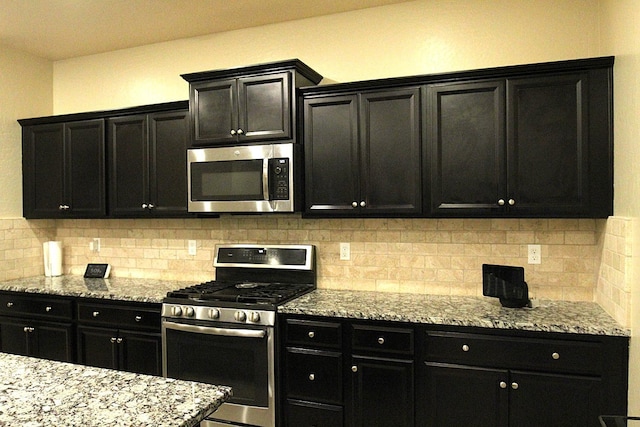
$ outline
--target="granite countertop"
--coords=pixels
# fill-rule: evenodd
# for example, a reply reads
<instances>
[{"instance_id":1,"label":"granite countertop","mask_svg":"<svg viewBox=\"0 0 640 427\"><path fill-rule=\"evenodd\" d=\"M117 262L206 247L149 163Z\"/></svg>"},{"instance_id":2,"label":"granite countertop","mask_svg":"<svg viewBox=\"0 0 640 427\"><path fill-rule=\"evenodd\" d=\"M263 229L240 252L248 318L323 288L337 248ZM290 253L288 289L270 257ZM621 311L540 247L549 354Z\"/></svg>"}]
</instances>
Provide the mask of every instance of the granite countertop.
<instances>
[{"instance_id":1,"label":"granite countertop","mask_svg":"<svg viewBox=\"0 0 640 427\"><path fill-rule=\"evenodd\" d=\"M92 427L105 426L178 426L191 427L196 425L231 396L231 388L187 381L183 381L33 358L24 356L0 353L0 426L45 427L76 426Z\"/></svg>"},{"instance_id":2,"label":"granite countertop","mask_svg":"<svg viewBox=\"0 0 640 427\"><path fill-rule=\"evenodd\" d=\"M515 309L502 307L497 299L485 297L461 296L450 296L318 289L277 308L282 313L369 320L379 320L441 325L465 326L533 331L619 336L630 336L630 331L622 327L596 303L545 300L538 302L534 308Z\"/></svg>"},{"instance_id":3,"label":"granite countertop","mask_svg":"<svg viewBox=\"0 0 640 427\"><path fill-rule=\"evenodd\" d=\"M58 295L78 297L98 298L153 303L161 303L167 292L193 285L193 282L159 280L155 279L114 278L104 279L86 279L81 276L63 276L52 277L38 276L0 282L0 290Z\"/></svg>"}]
</instances>

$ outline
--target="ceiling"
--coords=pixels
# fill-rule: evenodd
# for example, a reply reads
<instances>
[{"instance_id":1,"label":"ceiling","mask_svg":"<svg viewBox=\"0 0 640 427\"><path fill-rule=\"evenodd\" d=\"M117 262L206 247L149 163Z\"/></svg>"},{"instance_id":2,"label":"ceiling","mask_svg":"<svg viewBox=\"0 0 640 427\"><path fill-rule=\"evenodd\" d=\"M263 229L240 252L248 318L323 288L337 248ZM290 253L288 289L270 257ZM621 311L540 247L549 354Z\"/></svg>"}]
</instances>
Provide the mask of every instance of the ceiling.
<instances>
[{"instance_id":1,"label":"ceiling","mask_svg":"<svg viewBox=\"0 0 640 427\"><path fill-rule=\"evenodd\" d=\"M0 0L0 44L54 61L166 41L319 16L403 2L409 0Z\"/></svg>"}]
</instances>

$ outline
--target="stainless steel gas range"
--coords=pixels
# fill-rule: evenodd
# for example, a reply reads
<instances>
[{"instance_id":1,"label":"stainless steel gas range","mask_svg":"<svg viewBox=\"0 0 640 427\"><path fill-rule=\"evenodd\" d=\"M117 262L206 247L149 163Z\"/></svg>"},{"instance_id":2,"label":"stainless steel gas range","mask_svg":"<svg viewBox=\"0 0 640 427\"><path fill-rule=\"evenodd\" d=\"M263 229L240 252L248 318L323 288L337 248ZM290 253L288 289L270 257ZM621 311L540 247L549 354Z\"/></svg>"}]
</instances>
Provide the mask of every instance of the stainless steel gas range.
<instances>
[{"instance_id":1,"label":"stainless steel gas range","mask_svg":"<svg viewBox=\"0 0 640 427\"><path fill-rule=\"evenodd\" d=\"M201 427L226 426L250 426L275 427L275 345L274 330L277 306L316 288L315 246L309 245L270 245L232 244L216 246L213 265L216 269L216 280L169 292L164 300L162 310L163 374L167 377L231 386L233 390L233 398L218 409L210 418L202 423Z\"/></svg>"}]
</instances>

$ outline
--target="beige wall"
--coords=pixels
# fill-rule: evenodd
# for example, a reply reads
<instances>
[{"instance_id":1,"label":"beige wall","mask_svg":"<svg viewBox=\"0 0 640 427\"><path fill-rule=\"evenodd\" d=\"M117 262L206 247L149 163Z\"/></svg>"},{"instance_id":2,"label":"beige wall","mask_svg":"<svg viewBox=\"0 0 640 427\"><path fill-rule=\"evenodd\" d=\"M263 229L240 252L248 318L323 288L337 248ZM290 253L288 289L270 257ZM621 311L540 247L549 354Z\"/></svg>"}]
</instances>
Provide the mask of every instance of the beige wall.
<instances>
[{"instance_id":1,"label":"beige wall","mask_svg":"<svg viewBox=\"0 0 640 427\"><path fill-rule=\"evenodd\" d=\"M614 70L615 154L615 214L624 218L626 225L625 239L627 248L626 272L623 290L630 295L629 321L632 330L629 398L630 414L640 414L640 231L640 42L640 2L633 0L601 0L601 52L617 56Z\"/></svg>"},{"instance_id":2,"label":"beige wall","mask_svg":"<svg viewBox=\"0 0 640 427\"><path fill-rule=\"evenodd\" d=\"M49 61L7 48L0 44L0 218L14 218L22 216L22 172L21 129L16 120L20 118L52 114L53 103L52 88L53 64Z\"/></svg>"},{"instance_id":3,"label":"beige wall","mask_svg":"<svg viewBox=\"0 0 640 427\"><path fill-rule=\"evenodd\" d=\"M291 58L299 58L314 68L329 81L344 82L358 80L594 56L598 55L598 0L420 0L395 5L194 38L56 62L54 66L54 110L56 114L123 107L188 98L187 85L178 75L184 73L245 65Z\"/></svg>"}]
</instances>

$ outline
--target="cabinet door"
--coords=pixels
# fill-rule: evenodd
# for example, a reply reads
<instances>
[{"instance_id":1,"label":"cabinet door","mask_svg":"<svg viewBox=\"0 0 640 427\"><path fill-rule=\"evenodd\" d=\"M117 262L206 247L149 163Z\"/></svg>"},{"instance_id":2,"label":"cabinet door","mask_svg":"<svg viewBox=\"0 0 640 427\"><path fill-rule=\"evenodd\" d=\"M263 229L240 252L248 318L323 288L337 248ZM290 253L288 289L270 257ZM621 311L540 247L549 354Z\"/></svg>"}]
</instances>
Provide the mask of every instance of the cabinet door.
<instances>
[{"instance_id":1,"label":"cabinet door","mask_svg":"<svg viewBox=\"0 0 640 427\"><path fill-rule=\"evenodd\" d=\"M22 355L29 355L28 341L25 328L27 327L26 323L22 321L18 321L4 318L0 318L0 350L3 352Z\"/></svg>"},{"instance_id":2,"label":"cabinet door","mask_svg":"<svg viewBox=\"0 0 640 427\"><path fill-rule=\"evenodd\" d=\"M360 200L356 200L360 205L362 214L419 214L422 210L421 137L420 92L418 88L411 88L361 94L361 119L360 168L362 189Z\"/></svg>"},{"instance_id":3,"label":"cabinet door","mask_svg":"<svg viewBox=\"0 0 640 427\"><path fill-rule=\"evenodd\" d=\"M527 427L550 426L579 427L599 427L598 415L602 414L601 379L596 377L585 377L526 372L512 372L509 385L510 391L510 426Z\"/></svg>"},{"instance_id":4,"label":"cabinet door","mask_svg":"<svg viewBox=\"0 0 640 427\"><path fill-rule=\"evenodd\" d=\"M515 203L510 209L519 215L532 214L578 215L587 213L590 196L589 192L588 75L584 74L545 76L507 80L508 142L508 197Z\"/></svg>"},{"instance_id":5,"label":"cabinet door","mask_svg":"<svg viewBox=\"0 0 640 427\"><path fill-rule=\"evenodd\" d=\"M418 407L420 412L419 416L424 422L424 427L457 427L461 426L470 427L508 427L508 417L509 391L508 384L509 378L508 371L502 370L436 363L426 363L425 374L421 388L424 401L419 402ZM549 425L560 425L553 423L549 424L539 423L535 418L533 422L536 426ZM522 426L517 423L512 426ZM537 398L530 401L537 402Z\"/></svg>"},{"instance_id":6,"label":"cabinet door","mask_svg":"<svg viewBox=\"0 0 640 427\"><path fill-rule=\"evenodd\" d=\"M233 143L237 140L238 114L236 79L208 82L190 83L191 131L191 146L221 145Z\"/></svg>"},{"instance_id":7,"label":"cabinet door","mask_svg":"<svg viewBox=\"0 0 640 427\"><path fill-rule=\"evenodd\" d=\"M360 199L360 185L358 151L358 108L356 95L332 96L304 99L304 125L306 214L353 214L353 203Z\"/></svg>"},{"instance_id":8,"label":"cabinet door","mask_svg":"<svg viewBox=\"0 0 640 427\"><path fill-rule=\"evenodd\" d=\"M125 117L110 119L109 124L110 184L110 214L117 216L139 215L148 211L142 205L148 203L148 161L149 157L147 139L147 115L137 115Z\"/></svg>"},{"instance_id":9,"label":"cabinet door","mask_svg":"<svg viewBox=\"0 0 640 427\"><path fill-rule=\"evenodd\" d=\"M78 326L77 330L78 342L78 362L86 365L99 367L103 368L118 369L117 336L117 330L102 328L95 328Z\"/></svg>"},{"instance_id":10,"label":"cabinet door","mask_svg":"<svg viewBox=\"0 0 640 427\"><path fill-rule=\"evenodd\" d=\"M351 378L352 391L353 395L351 421L350 425L362 427L375 426L411 427L415 425L414 403L414 366L412 360L400 360L354 356L352 359Z\"/></svg>"},{"instance_id":11,"label":"cabinet door","mask_svg":"<svg viewBox=\"0 0 640 427\"><path fill-rule=\"evenodd\" d=\"M282 139L291 139L291 80L289 72L269 75L243 78L238 80L238 102L239 110L237 136L239 141Z\"/></svg>"},{"instance_id":12,"label":"cabinet door","mask_svg":"<svg viewBox=\"0 0 640 427\"><path fill-rule=\"evenodd\" d=\"M135 332L133 331L119 331L119 336L120 340L118 346L119 368L123 370L132 372L159 376L162 374L161 357L161 334Z\"/></svg>"},{"instance_id":13,"label":"cabinet door","mask_svg":"<svg viewBox=\"0 0 640 427\"><path fill-rule=\"evenodd\" d=\"M60 124L29 126L22 129L23 158L23 213L26 218L53 218L61 216L64 203L64 124Z\"/></svg>"},{"instance_id":14,"label":"cabinet door","mask_svg":"<svg viewBox=\"0 0 640 427\"><path fill-rule=\"evenodd\" d=\"M29 333L30 337L30 348L33 342L33 348L31 355L42 358L60 361L71 362L75 361L74 352L73 328L71 324L40 323L33 326L33 332Z\"/></svg>"},{"instance_id":15,"label":"cabinet door","mask_svg":"<svg viewBox=\"0 0 640 427\"><path fill-rule=\"evenodd\" d=\"M70 207L71 214L75 217L98 217L106 215L105 171L105 138L104 119L68 123L65 126L65 164L66 172L65 201Z\"/></svg>"},{"instance_id":16,"label":"cabinet door","mask_svg":"<svg viewBox=\"0 0 640 427\"><path fill-rule=\"evenodd\" d=\"M487 81L468 83L451 83L428 86L428 143L430 159L430 210L433 215L442 216L472 216L503 213L505 208L499 205L505 205L505 144L504 81Z\"/></svg>"},{"instance_id":17,"label":"cabinet door","mask_svg":"<svg viewBox=\"0 0 640 427\"><path fill-rule=\"evenodd\" d=\"M150 157L149 177L150 193L149 202L154 206L150 212L156 215L187 214L187 185L186 152L189 143L188 122L188 111L181 111L165 113L157 113L149 115L150 137Z\"/></svg>"}]
</instances>

